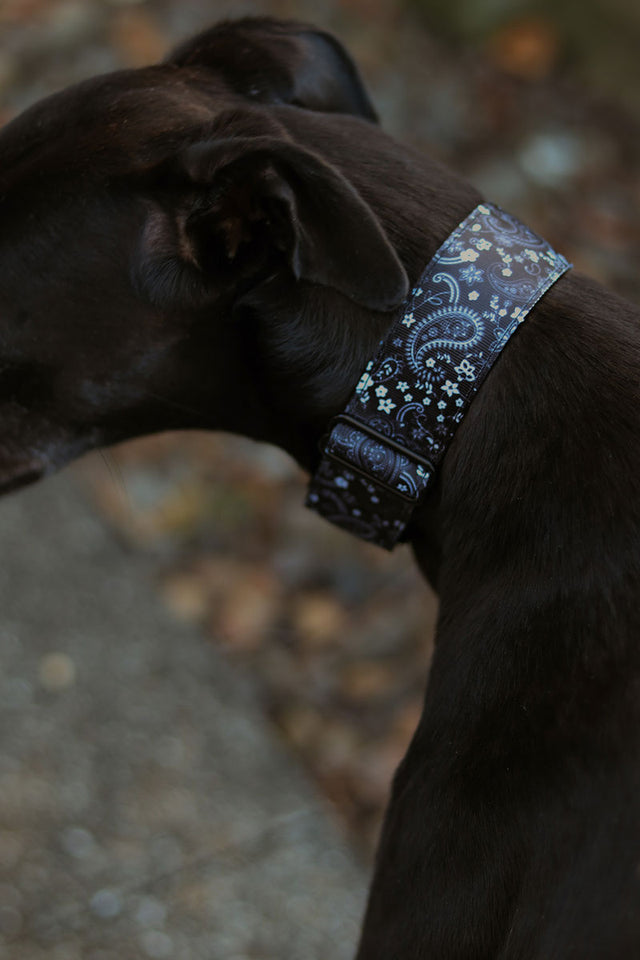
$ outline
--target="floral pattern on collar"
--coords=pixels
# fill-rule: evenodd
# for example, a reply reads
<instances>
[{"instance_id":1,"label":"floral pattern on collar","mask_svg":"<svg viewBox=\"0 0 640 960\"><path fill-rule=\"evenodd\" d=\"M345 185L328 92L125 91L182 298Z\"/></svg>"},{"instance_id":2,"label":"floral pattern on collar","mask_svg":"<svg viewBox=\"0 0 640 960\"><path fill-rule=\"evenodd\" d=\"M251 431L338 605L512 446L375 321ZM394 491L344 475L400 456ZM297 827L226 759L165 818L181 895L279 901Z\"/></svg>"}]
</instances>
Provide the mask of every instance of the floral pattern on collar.
<instances>
[{"instance_id":1,"label":"floral pattern on collar","mask_svg":"<svg viewBox=\"0 0 640 960\"><path fill-rule=\"evenodd\" d=\"M571 265L528 227L493 204L481 203L453 232L436 253L410 295L401 318L393 326L364 371L343 414L337 417L328 431L319 468L311 480L306 504L331 522L368 541L390 550L401 538L420 497L427 491L457 428L502 349L539 300Z\"/></svg>"}]
</instances>

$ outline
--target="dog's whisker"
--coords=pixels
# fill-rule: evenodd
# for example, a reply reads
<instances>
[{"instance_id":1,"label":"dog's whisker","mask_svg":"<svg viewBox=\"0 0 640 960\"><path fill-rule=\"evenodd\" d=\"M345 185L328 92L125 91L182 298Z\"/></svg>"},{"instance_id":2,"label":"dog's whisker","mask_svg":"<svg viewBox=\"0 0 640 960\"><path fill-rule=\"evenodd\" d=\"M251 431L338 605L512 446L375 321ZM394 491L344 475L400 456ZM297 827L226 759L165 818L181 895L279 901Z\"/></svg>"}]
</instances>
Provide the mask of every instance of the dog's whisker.
<instances>
[{"instance_id":1,"label":"dog's whisker","mask_svg":"<svg viewBox=\"0 0 640 960\"><path fill-rule=\"evenodd\" d=\"M133 505L127 489L125 479L119 464L113 456L107 450L101 449L99 451L100 457L105 465L111 478L118 490L129 512L133 514Z\"/></svg>"}]
</instances>

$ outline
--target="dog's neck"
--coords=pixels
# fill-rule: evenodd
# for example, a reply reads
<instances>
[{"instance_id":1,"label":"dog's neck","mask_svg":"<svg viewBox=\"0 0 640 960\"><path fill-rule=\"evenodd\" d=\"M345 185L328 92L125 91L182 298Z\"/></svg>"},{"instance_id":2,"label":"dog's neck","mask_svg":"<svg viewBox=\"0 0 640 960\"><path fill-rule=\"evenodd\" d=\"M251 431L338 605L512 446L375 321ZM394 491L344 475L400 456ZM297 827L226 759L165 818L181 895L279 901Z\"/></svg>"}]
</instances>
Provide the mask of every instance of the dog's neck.
<instances>
[{"instance_id":1,"label":"dog's neck","mask_svg":"<svg viewBox=\"0 0 640 960\"><path fill-rule=\"evenodd\" d=\"M417 508L407 534L419 564L440 595L445 626L449 610L469 611L484 592L495 588L495 607L487 617L497 618L502 597L511 595L512 577L521 575L544 608L568 591L585 592L588 571L607 592L598 558L616 556L616 538L629 528L626 520L613 530L607 516L611 502L623 503L634 512L627 494L612 495L615 485L627 483L627 460L636 454L630 424L619 416L619 379L633 353L633 327L638 321L637 311L593 282L577 275L565 278L535 310L495 368L458 431L434 488ZM316 370L332 370L331 384L319 407L329 408L324 416L305 418L302 431L284 422L278 441L310 472L318 465L318 445L331 418L339 413L392 318L386 315L373 325L368 317L343 330L343 341L327 338L320 329L317 350L325 355ZM610 395L603 389L600 365L617 368ZM579 530L585 516L594 517L594 530ZM434 253L440 238L433 237L423 256ZM592 542L606 530L610 544ZM592 343L602 343L602 354L592 356ZM616 330L608 325L615 300ZM603 457L596 452L602 438L607 449ZM633 394L633 375L623 378ZM456 226L450 217L441 234ZM636 409L635 396L629 396L629 409ZM640 453L634 475L640 477ZM441 642L447 631L440 629Z\"/></svg>"},{"instance_id":2,"label":"dog's neck","mask_svg":"<svg viewBox=\"0 0 640 960\"><path fill-rule=\"evenodd\" d=\"M593 746L581 740L598 722L598 709L625 711L624 687L640 674L640 612L636 603L640 586L640 452L635 441L637 398L634 361L640 316L637 310L579 275L569 275L549 293L506 352L476 399L444 463L437 503L425 503L416 516L412 543L420 561L429 565L434 534L440 551L435 576L441 603L439 643L443 651L433 666L440 681L448 663L456 662L454 686L462 690L471 676L484 678L482 704L475 706L485 719L499 704L508 737L527 753L525 740L533 730L550 737L548 747L560 755L570 742L578 750Z\"/></svg>"},{"instance_id":3,"label":"dog's neck","mask_svg":"<svg viewBox=\"0 0 640 960\"><path fill-rule=\"evenodd\" d=\"M640 480L640 456L635 439L635 426L620 409L622 383L627 391L626 410L637 412L636 380L631 361L636 349L638 310L580 275L571 273L545 296L502 356L466 416L443 463L437 484L419 505L407 532L420 566L440 594L443 615L440 642L445 642L448 612L486 609L489 621L499 619L500 599L513 595L513 576L524 580L522 593L547 610L567 591L585 594L587 572L597 578L600 593L615 589L604 582L615 566L611 558L629 553L618 542L640 523L633 511L640 499L619 488ZM309 473L318 466L320 442L331 419L342 411L380 340L401 313L374 314L304 283L295 295L273 283L258 294L259 308L268 314L270 322L255 324L260 356L269 360L256 375L265 377L263 409L273 409L276 415L252 434L286 448ZM395 143L389 157L384 193L375 199L375 208L406 269L412 286L447 236L482 199L471 186L417 152L398 159ZM355 168L343 170L363 194L367 191ZM609 515L614 505L632 514L612 523ZM592 529L579 531L588 516L595 518ZM330 162L346 164L337 148ZM621 599L621 616L635 617ZM579 628L567 623L568 636ZM637 558L631 557L629 570L634 571ZM599 619L592 604L591 617Z\"/></svg>"},{"instance_id":4,"label":"dog's neck","mask_svg":"<svg viewBox=\"0 0 640 960\"><path fill-rule=\"evenodd\" d=\"M401 322L394 324L367 366L345 410L338 416L325 440L322 461L310 484L307 505L335 524L386 549L392 549L402 538L417 503L427 494L454 435L469 406L507 344L537 303L570 266L548 243L515 218L494 205L485 203L478 205L445 241L421 276L406 303Z\"/></svg>"},{"instance_id":5,"label":"dog's neck","mask_svg":"<svg viewBox=\"0 0 640 960\"><path fill-rule=\"evenodd\" d=\"M593 282L572 272L549 293L506 350L471 407L445 459L437 490L417 508L411 543L420 564L436 586L440 601L437 641L423 713L408 754L395 777L396 819L388 819L379 852L382 861L416 863L412 881L421 891L422 903L448 903L446 936L452 943L463 925L473 943L488 935L481 918L504 908L506 918L518 887L505 886L505 901L483 900L478 888L459 885L472 863L482 863L483 877L514 863L514 876L540 854L535 828L523 830L518 814L531 803L553 843L563 844L568 828L565 810L602 802L610 768L634 770L640 748L638 690L640 683L640 450L637 443L637 348L640 312ZM390 888L383 878L374 883L369 908L371 918L390 915ZM419 859L399 826L399 817L423 824Z\"/></svg>"}]
</instances>

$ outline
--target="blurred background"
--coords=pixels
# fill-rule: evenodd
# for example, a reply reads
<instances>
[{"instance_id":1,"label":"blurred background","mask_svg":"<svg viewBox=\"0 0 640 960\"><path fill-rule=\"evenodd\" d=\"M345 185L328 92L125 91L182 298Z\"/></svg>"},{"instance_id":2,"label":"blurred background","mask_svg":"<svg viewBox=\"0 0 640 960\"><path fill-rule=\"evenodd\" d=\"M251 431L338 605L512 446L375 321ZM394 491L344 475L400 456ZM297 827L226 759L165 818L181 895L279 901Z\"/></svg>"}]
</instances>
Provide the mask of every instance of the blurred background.
<instances>
[{"instance_id":1,"label":"blurred background","mask_svg":"<svg viewBox=\"0 0 640 960\"><path fill-rule=\"evenodd\" d=\"M206 0L0 0L0 121L5 122L40 97L94 73L147 64L162 57L171 45L223 17L264 14L308 20L336 33L356 57L386 129L434 153L544 235L576 265L636 302L640 301L640 58L640 7L635 0L365 0L237 2ZM305 478L281 452L236 438L191 434L141 440L84 460L74 469L78 481L112 534L130 555L143 556L153 576L159 609L206 637L233 667L248 676L261 719L305 772L357 862L369 862L392 775L418 719L430 655L437 605L402 548L390 556L347 537L302 509ZM74 663L63 659L40 663L40 682L54 690L73 685ZM160 938L147 943L140 956L174 956L173 948ZM14 942L26 943L26 934L15 929ZM85 842L79 833L69 843Z\"/></svg>"}]
</instances>

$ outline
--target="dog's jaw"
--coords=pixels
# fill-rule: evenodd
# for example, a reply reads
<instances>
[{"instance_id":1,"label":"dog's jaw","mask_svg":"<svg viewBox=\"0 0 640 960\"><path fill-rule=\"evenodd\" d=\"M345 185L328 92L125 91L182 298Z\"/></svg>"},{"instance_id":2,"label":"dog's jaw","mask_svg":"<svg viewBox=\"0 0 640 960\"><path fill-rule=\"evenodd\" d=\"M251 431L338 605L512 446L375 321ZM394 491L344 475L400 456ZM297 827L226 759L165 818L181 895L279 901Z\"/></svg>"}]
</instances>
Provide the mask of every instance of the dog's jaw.
<instances>
[{"instance_id":1,"label":"dog's jaw","mask_svg":"<svg viewBox=\"0 0 640 960\"><path fill-rule=\"evenodd\" d=\"M4 473L0 473L0 496L13 492L24 487L32 484L43 478L47 472L45 468L41 465L39 461L34 461L31 463L25 463L10 469L6 469Z\"/></svg>"}]
</instances>

